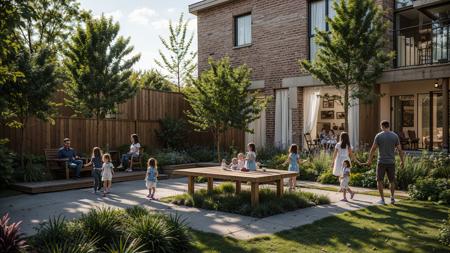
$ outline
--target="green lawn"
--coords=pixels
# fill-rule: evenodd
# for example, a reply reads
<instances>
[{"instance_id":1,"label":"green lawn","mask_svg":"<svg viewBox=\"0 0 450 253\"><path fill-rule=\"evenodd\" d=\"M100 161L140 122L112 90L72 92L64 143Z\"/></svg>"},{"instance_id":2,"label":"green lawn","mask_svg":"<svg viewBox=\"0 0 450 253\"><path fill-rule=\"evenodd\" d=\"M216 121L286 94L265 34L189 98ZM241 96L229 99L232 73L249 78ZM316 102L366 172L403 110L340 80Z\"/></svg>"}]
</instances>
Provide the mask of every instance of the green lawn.
<instances>
[{"instance_id":1,"label":"green lawn","mask_svg":"<svg viewBox=\"0 0 450 253\"><path fill-rule=\"evenodd\" d=\"M435 205L431 202L403 201L395 205L375 206L326 218L309 225L282 232L269 236L259 237L248 241L238 240L213 234L194 232L194 248L192 252L226 252L235 253L240 252L244 253L249 252L259 253L268 252L272 253L279 252L303 252L307 253L320 252L398 252L402 253L417 252L425 253L440 252L450 252L450 248L442 246L437 240L438 231L443 219L447 218L450 210L450 206Z\"/></svg>"}]
</instances>

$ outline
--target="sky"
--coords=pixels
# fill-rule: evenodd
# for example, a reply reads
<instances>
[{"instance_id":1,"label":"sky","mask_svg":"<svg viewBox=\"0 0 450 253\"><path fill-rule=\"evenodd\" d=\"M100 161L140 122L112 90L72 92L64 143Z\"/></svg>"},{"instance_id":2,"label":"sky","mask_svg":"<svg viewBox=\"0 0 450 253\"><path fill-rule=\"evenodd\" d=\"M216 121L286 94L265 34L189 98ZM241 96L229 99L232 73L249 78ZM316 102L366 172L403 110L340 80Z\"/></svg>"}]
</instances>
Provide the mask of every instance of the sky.
<instances>
[{"instance_id":1,"label":"sky","mask_svg":"<svg viewBox=\"0 0 450 253\"><path fill-rule=\"evenodd\" d=\"M169 20L176 21L181 13L185 13L185 16L189 21L188 29L190 33L194 32L194 40L191 49L197 52L197 20L195 16L188 13L188 5L201 0L79 0L81 8L91 10L94 16L100 16L102 13L107 16L112 16L114 20L120 22L120 35L127 37L131 37L130 45L134 45L134 53L140 53L141 57L139 62L133 67L137 70L145 70L153 68L159 69L153 60L160 58L159 57L158 49L164 49L159 37L168 38L168 33Z\"/></svg>"}]
</instances>

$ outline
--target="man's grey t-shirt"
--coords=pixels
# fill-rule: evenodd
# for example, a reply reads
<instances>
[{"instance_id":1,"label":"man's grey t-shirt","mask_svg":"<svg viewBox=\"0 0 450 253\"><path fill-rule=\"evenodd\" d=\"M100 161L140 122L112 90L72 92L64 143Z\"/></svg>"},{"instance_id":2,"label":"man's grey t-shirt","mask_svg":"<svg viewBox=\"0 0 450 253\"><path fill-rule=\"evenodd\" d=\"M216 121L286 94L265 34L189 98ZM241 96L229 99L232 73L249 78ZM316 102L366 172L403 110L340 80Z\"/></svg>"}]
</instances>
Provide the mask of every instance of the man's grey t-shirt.
<instances>
[{"instance_id":1,"label":"man's grey t-shirt","mask_svg":"<svg viewBox=\"0 0 450 253\"><path fill-rule=\"evenodd\" d=\"M384 130L376 135L374 141L378 146L379 153L378 158L378 163L383 164L395 164L395 149L398 144L399 146L399 139L397 135L393 132L389 131L385 132Z\"/></svg>"}]
</instances>

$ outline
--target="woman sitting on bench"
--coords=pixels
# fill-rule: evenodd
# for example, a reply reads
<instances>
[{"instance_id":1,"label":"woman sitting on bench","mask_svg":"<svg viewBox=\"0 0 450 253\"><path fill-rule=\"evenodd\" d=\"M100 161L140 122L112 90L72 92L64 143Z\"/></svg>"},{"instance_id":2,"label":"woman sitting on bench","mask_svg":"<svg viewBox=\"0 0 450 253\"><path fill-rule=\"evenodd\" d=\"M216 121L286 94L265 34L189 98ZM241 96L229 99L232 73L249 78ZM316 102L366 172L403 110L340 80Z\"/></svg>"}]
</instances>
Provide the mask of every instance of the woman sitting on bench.
<instances>
[{"instance_id":1,"label":"woman sitting on bench","mask_svg":"<svg viewBox=\"0 0 450 253\"><path fill-rule=\"evenodd\" d=\"M139 151L141 146L139 142L138 135L136 134L132 134L131 137L131 143L129 152L127 154L123 154L121 158L121 163L118 168L125 168L125 171L130 172L133 170L130 168L128 168L129 162L129 160L139 156Z\"/></svg>"}]
</instances>

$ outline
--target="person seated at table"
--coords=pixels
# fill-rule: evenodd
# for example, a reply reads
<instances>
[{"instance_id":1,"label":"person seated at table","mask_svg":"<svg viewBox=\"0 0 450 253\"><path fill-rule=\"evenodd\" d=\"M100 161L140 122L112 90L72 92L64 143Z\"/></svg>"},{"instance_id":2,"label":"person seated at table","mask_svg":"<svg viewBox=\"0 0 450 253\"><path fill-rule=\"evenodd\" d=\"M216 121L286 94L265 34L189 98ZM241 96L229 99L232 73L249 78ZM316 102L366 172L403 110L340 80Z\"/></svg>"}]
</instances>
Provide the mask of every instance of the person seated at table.
<instances>
[{"instance_id":1,"label":"person seated at table","mask_svg":"<svg viewBox=\"0 0 450 253\"><path fill-rule=\"evenodd\" d=\"M239 153L237 157L238 161L238 170L240 170L245 167L245 155L243 153Z\"/></svg>"},{"instance_id":2,"label":"person seated at table","mask_svg":"<svg viewBox=\"0 0 450 253\"><path fill-rule=\"evenodd\" d=\"M325 128L322 128L322 129L319 135L319 139L320 143L322 146L326 146L328 140L328 136L327 132Z\"/></svg>"},{"instance_id":3,"label":"person seated at table","mask_svg":"<svg viewBox=\"0 0 450 253\"><path fill-rule=\"evenodd\" d=\"M139 139L137 134L132 134L131 137L131 143L129 152L127 154L123 154L121 158L121 163L118 167L118 169L125 168L125 171L130 172L132 171L132 169L128 169L129 161L129 160L139 156L139 151L141 146L139 142Z\"/></svg>"},{"instance_id":4,"label":"person seated at table","mask_svg":"<svg viewBox=\"0 0 450 253\"><path fill-rule=\"evenodd\" d=\"M327 147L327 148L331 149L336 145L337 141L336 135L335 134L333 130L331 129L328 134Z\"/></svg>"},{"instance_id":5,"label":"person seated at table","mask_svg":"<svg viewBox=\"0 0 450 253\"><path fill-rule=\"evenodd\" d=\"M74 149L70 147L70 139L66 137L63 141L63 147L62 147L58 150L57 157L60 159L67 159L68 167L74 170L75 174L75 179L81 178L80 177L80 172L83 165L83 161L79 159Z\"/></svg>"},{"instance_id":6,"label":"person seated at table","mask_svg":"<svg viewBox=\"0 0 450 253\"><path fill-rule=\"evenodd\" d=\"M238 170L239 168L239 162L238 158L234 157L236 158L233 158L231 162L230 167L232 170Z\"/></svg>"}]
</instances>

